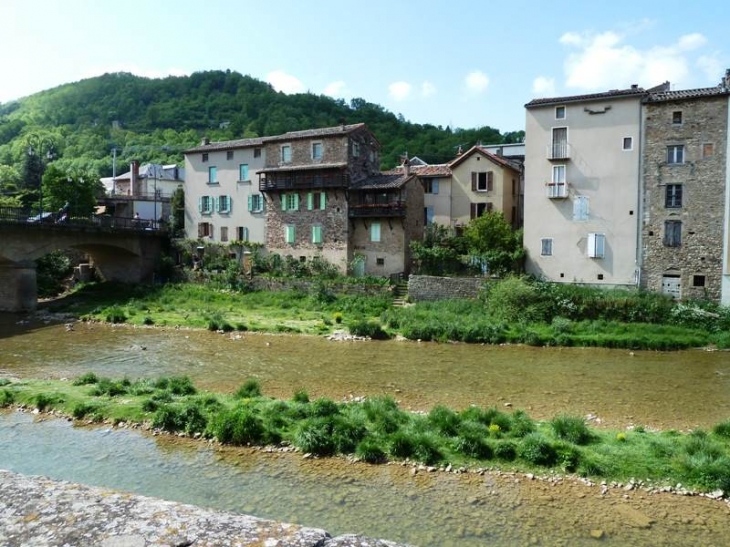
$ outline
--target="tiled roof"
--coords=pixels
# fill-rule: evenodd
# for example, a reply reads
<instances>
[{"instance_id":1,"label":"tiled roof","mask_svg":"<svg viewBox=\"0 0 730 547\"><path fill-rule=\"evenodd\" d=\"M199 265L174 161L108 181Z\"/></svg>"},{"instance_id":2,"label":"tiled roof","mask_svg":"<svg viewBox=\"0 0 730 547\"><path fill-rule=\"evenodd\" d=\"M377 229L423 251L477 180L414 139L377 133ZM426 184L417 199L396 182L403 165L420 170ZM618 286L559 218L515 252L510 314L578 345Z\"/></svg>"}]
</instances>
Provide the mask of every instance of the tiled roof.
<instances>
[{"instance_id":1,"label":"tiled roof","mask_svg":"<svg viewBox=\"0 0 730 547\"><path fill-rule=\"evenodd\" d=\"M721 96L730 94L730 91L721 87L717 86L715 87L691 89L687 90L665 91L654 93L649 93L646 99L646 102L653 102L670 101L708 97L715 96Z\"/></svg>"},{"instance_id":2,"label":"tiled roof","mask_svg":"<svg viewBox=\"0 0 730 547\"><path fill-rule=\"evenodd\" d=\"M473 146L473 147L450 162L448 165L452 169L474 153L478 153L485 157L494 163L513 170L519 170L510 161L503 157L491 153L478 146Z\"/></svg>"},{"instance_id":3,"label":"tiled roof","mask_svg":"<svg viewBox=\"0 0 730 547\"><path fill-rule=\"evenodd\" d=\"M332 136L348 134L360 128L366 127L364 123L357 123L359 124L342 125L331 127L288 132L280 135L268 137L265 138L266 141L281 141L318 137Z\"/></svg>"},{"instance_id":4,"label":"tiled roof","mask_svg":"<svg viewBox=\"0 0 730 547\"><path fill-rule=\"evenodd\" d=\"M248 138L246 139L242 139L225 141L213 142L206 145L201 145L184 151L184 153L205 152L236 149L257 146L262 146L266 138Z\"/></svg>"},{"instance_id":5,"label":"tiled roof","mask_svg":"<svg viewBox=\"0 0 730 547\"><path fill-rule=\"evenodd\" d=\"M398 173L388 172L384 172L382 173L368 178L356 183L351 186L351 190L368 190L391 189L397 189L401 187L415 175L412 173L406 176L403 172Z\"/></svg>"},{"instance_id":6,"label":"tiled roof","mask_svg":"<svg viewBox=\"0 0 730 547\"><path fill-rule=\"evenodd\" d=\"M526 108L530 108L544 105L570 103L613 98L637 96L643 96L647 91L640 87L620 90L612 90L607 92L570 96L563 97L545 98L534 99L525 105Z\"/></svg>"},{"instance_id":7,"label":"tiled roof","mask_svg":"<svg viewBox=\"0 0 730 547\"><path fill-rule=\"evenodd\" d=\"M289 164L273 167L268 167L256 172L258 173L287 172L293 171L308 170L327 169L342 168L347 166L347 162L340 162L336 163L303 164Z\"/></svg>"},{"instance_id":8,"label":"tiled roof","mask_svg":"<svg viewBox=\"0 0 730 547\"><path fill-rule=\"evenodd\" d=\"M422 165L410 166L410 173L422 177L449 177L452 173L448 164L436 164L434 165ZM404 171L402 165L383 173L390 174L402 174Z\"/></svg>"}]
</instances>

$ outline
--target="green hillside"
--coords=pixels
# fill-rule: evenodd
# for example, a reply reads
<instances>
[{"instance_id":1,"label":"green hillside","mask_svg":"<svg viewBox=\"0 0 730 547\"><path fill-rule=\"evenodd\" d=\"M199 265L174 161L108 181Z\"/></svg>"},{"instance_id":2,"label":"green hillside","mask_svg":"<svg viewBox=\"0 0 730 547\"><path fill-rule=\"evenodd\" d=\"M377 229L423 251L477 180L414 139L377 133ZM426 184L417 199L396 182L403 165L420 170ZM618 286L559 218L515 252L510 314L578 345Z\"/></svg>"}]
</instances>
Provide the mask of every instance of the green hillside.
<instances>
[{"instance_id":1,"label":"green hillside","mask_svg":"<svg viewBox=\"0 0 730 547\"><path fill-rule=\"evenodd\" d=\"M198 143L203 135L219 140L279 134L287 131L349 123L365 122L382 143L382 168L392 167L401 153L407 152L433 163L451 160L460 145L466 148L478 142L485 144L520 141L525 133L521 131L503 133L488 126L472 129L454 129L411 123L377 105L358 98L348 102L310 93L288 95L277 92L267 83L230 71L206 71L182 77L150 79L126 73L114 73L56 87L10 103L0 104L0 184L7 189L32 185L34 165L29 165L27 150L29 133L53 139L55 155L54 164L66 172L102 176L112 175L112 149L117 148L118 171L122 172L133 158L143 162L182 163L182 150Z\"/></svg>"}]
</instances>

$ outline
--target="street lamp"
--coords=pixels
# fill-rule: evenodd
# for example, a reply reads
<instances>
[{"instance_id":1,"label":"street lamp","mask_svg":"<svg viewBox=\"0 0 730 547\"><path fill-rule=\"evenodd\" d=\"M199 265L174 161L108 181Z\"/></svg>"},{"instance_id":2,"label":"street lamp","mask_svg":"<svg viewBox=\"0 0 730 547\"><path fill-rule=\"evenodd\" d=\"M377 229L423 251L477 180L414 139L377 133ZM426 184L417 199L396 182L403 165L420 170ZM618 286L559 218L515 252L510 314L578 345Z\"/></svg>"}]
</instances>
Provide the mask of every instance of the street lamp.
<instances>
[{"instance_id":1,"label":"street lamp","mask_svg":"<svg viewBox=\"0 0 730 547\"><path fill-rule=\"evenodd\" d=\"M38 156L39 176L39 222L43 223L43 202L42 179L45 168L44 160L50 162L54 156L54 142L50 137L40 136L34 133L32 133L27 136L28 147L27 152L30 157Z\"/></svg>"}]
</instances>

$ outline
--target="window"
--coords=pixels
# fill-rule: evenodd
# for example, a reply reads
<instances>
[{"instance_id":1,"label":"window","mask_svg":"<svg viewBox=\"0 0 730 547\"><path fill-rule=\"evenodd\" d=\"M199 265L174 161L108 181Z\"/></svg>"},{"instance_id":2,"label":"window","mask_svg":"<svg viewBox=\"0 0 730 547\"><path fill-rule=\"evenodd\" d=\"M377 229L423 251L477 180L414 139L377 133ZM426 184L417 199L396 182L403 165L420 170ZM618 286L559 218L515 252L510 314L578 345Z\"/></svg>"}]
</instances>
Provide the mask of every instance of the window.
<instances>
[{"instance_id":1,"label":"window","mask_svg":"<svg viewBox=\"0 0 730 547\"><path fill-rule=\"evenodd\" d=\"M482 192L491 191L493 190L493 171L487 172L471 172L472 186L472 191Z\"/></svg>"},{"instance_id":2,"label":"window","mask_svg":"<svg viewBox=\"0 0 730 547\"><path fill-rule=\"evenodd\" d=\"M220 230L220 241L223 242L227 242L228 240L228 227L221 227Z\"/></svg>"},{"instance_id":3,"label":"window","mask_svg":"<svg viewBox=\"0 0 730 547\"><path fill-rule=\"evenodd\" d=\"M384 266L385 264L385 258L381 257L377 257L376 260L376 265L379 266Z\"/></svg>"},{"instance_id":4,"label":"window","mask_svg":"<svg viewBox=\"0 0 730 547\"><path fill-rule=\"evenodd\" d=\"M381 229L380 231L381 226L379 222L373 222L370 227L370 242L381 242Z\"/></svg>"},{"instance_id":5,"label":"window","mask_svg":"<svg viewBox=\"0 0 730 547\"><path fill-rule=\"evenodd\" d=\"M213 210L213 198L210 196L202 196L199 200L199 212L202 214L211 214Z\"/></svg>"},{"instance_id":6,"label":"window","mask_svg":"<svg viewBox=\"0 0 730 547\"><path fill-rule=\"evenodd\" d=\"M260 158L261 156L261 148L254 148L254 158Z\"/></svg>"},{"instance_id":7,"label":"window","mask_svg":"<svg viewBox=\"0 0 730 547\"><path fill-rule=\"evenodd\" d=\"M428 194L439 194L439 179L435 178L428 178L423 181L424 188L424 192Z\"/></svg>"},{"instance_id":8,"label":"window","mask_svg":"<svg viewBox=\"0 0 730 547\"><path fill-rule=\"evenodd\" d=\"M353 157L359 157L360 151L360 143L356 142L352 142L352 153Z\"/></svg>"},{"instance_id":9,"label":"window","mask_svg":"<svg viewBox=\"0 0 730 547\"><path fill-rule=\"evenodd\" d=\"M249 169L248 164L240 164L239 167L239 181L249 181Z\"/></svg>"},{"instance_id":10,"label":"window","mask_svg":"<svg viewBox=\"0 0 730 547\"><path fill-rule=\"evenodd\" d=\"M220 195L222 196L218 196L217 202L217 209L219 213L226 214L231 212L231 200L230 196L224 195Z\"/></svg>"},{"instance_id":11,"label":"window","mask_svg":"<svg viewBox=\"0 0 730 547\"><path fill-rule=\"evenodd\" d=\"M209 154L207 153L202 153L202 162L208 162L209 158Z\"/></svg>"},{"instance_id":12,"label":"window","mask_svg":"<svg viewBox=\"0 0 730 547\"><path fill-rule=\"evenodd\" d=\"M669 220L665 221L665 225L664 240L663 239L664 246L671 247L681 247L681 236L682 222L677 220Z\"/></svg>"},{"instance_id":13,"label":"window","mask_svg":"<svg viewBox=\"0 0 730 547\"><path fill-rule=\"evenodd\" d=\"M712 143L707 143L703 144L703 157L709 157L713 156L714 152L714 144Z\"/></svg>"},{"instance_id":14,"label":"window","mask_svg":"<svg viewBox=\"0 0 730 547\"><path fill-rule=\"evenodd\" d=\"M706 281L706 276L704 275L694 275L693 278L693 287L705 287Z\"/></svg>"},{"instance_id":15,"label":"window","mask_svg":"<svg viewBox=\"0 0 730 547\"><path fill-rule=\"evenodd\" d=\"M665 208L682 208L682 184L666 184L665 203Z\"/></svg>"},{"instance_id":16,"label":"window","mask_svg":"<svg viewBox=\"0 0 730 547\"><path fill-rule=\"evenodd\" d=\"M557 106L555 109L555 119L565 119L566 117L566 107L564 106Z\"/></svg>"},{"instance_id":17,"label":"window","mask_svg":"<svg viewBox=\"0 0 730 547\"><path fill-rule=\"evenodd\" d=\"M326 208L326 192L311 192L307 194L307 209L310 210L316 209L323 210Z\"/></svg>"},{"instance_id":18,"label":"window","mask_svg":"<svg viewBox=\"0 0 730 547\"><path fill-rule=\"evenodd\" d=\"M667 147L667 164L680 164L684 163L684 145L673 145Z\"/></svg>"},{"instance_id":19,"label":"window","mask_svg":"<svg viewBox=\"0 0 730 547\"><path fill-rule=\"evenodd\" d=\"M312 143L312 159L315 160L321 160L323 155L323 146L321 142L314 142L316 143Z\"/></svg>"},{"instance_id":20,"label":"window","mask_svg":"<svg viewBox=\"0 0 730 547\"><path fill-rule=\"evenodd\" d=\"M587 253L589 258L604 258L605 254L605 235L598 233L589 233L588 238Z\"/></svg>"},{"instance_id":21,"label":"window","mask_svg":"<svg viewBox=\"0 0 730 547\"><path fill-rule=\"evenodd\" d=\"M295 226L293 225L286 225L285 228L285 239L287 244L294 244L295 242Z\"/></svg>"},{"instance_id":22,"label":"window","mask_svg":"<svg viewBox=\"0 0 730 547\"><path fill-rule=\"evenodd\" d=\"M208 168L208 184L216 184L218 183L217 174L217 168L218 167L212 166Z\"/></svg>"},{"instance_id":23,"label":"window","mask_svg":"<svg viewBox=\"0 0 730 547\"><path fill-rule=\"evenodd\" d=\"M289 145L282 145L281 148L281 162L283 163L287 163L291 162L291 146Z\"/></svg>"},{"instance_id":24,"label":"window","mask_svg":"<svg viewBox=\"0 0 730 547\"><path fill-rule=\"evenodd\" d=\"M432 207L425 207L424 210L424 225L428 225L433 223L434 212L434 208Z\"/></svg>"},{"instance_id":25,"label":"window","mask_svg":"<svg viewBox=\"0 0 730 547\"><path fill-rule=\"evenodd\" d=\"M542 238L541 241L541 256L553 256L553 238Z\"/></svg>"},{"instance_id":26,"label":"window","mask_svg":"<svg viewBox=\"0 0 730 547\"><path fill-rule=\"evenodd\" d=\"M281 197L282 211L299 211L299 195L294 193L290 194L283 194Z\"/></svg>"},{"instance_id":27,"label":"window","mask_svg":"<svg viewBox=\"0 0 730 547\"><path fill-rule=\"evenodd\" d=\"M624 137L623 140L622 149L625 151L629 151L633 150L633 137Z\"/></svg>"},{"instance_id":28,"label":"window","mask_svg":"<svg viewBox=\"0 0 730 547\"><path fill-rule=\"evenodd\" d=\"M232 150L228 150L226 154L226 159L228 160L232 160L234 157L234 153Z\"/></svg>"},{"instance_id":29,"label":"window","mask_svg":"<svg viewBox=\"0 0 730 547\"><path fill-rule=\"evenodd\" d=\"M682 116L682 111L674 111L672 114L672 123L676 125L681 124L682 124L683 121Z\"/></svg>"},{"instance_id":30,"label":"window","mask_svg":"<svg viewBox=\"0 0 730 547\"><path fill-rule=\"evenodd\" d=\"M312 243L315 244L321 244L322 242L322 227L320 226L312 226Z\"/></svg>"},{"instance_id":31,"label":"window","mask_svg":"<svg viewBox=\"0 0 730 547\"><path fill-rule=\"evenodd\" d=\"M588 220L589 214L589 198L586 196L579 195L575 197L573 203L573 221L583 221Z\"/></svg>"},{"instance_id":32,"label":"window","mask_svg":"<svg viewBox=\"0 0 730 547\"><path fill-rule=\"evenodd\" d=\"M249 212L262 212L264 209L264 204L263 195L259 194L253 194L248 196L248 208Z\"/></svg>"},{"instance_id":33,"label":"window","mask_svg":"<svg viewBox=\"0 0 730 547\"><path fill-rule=\"evenodd\" d=\"M198 238L208 237L212 236L213 225L211 223L203 222L198 224Z\"/></svg>"},{"instance_id":34,"label":"window","mask_svg":"<svg viewBox=\"0 0 730 547\"><path fill-rule=\"evenodd\" d=\"M485 202L481 203L471 203L471 213L470 218L473 219L483 215L486 212L491 212L493 209L493 204L490 202Z\"/></svg>"},{"instance_id":35,"label":"window","mask_svg":"<svg viewBox=\"0 0 730 547\"><path fill-rule=\"evenodd\" d=\"M569 157L568 128L566 127L559 127L557 128L552 128L552 139L549 151L549 159L561 159Z\"/></svg>"},{"instance_id":36,"label":"window","mask_svg":"<svg viewBox=\"0 0 730 547\"><path fill-rule=\"evenodd\" d=\"M243 227L239 226L238 228L237 226L237 240L245 242L249 242L249 231L247 227Z\"/></svg>"}]
</instances>

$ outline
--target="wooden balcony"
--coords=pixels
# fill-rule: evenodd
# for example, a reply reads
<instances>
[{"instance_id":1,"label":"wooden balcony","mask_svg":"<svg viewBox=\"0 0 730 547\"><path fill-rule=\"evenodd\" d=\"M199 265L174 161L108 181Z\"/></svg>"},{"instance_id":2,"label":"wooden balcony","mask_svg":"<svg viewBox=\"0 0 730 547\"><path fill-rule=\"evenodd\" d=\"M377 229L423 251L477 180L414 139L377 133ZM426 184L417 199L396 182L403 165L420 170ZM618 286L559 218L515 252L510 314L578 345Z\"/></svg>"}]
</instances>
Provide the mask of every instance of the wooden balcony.
<instances>
[{"instance_id":1,"label":"wooden balcony","mask_svg":"<svg viewBox=\"0 0 730 547\"><path fill-rule=\"evenodd\" d=\"M346 173L330 174L319 174L307 173L287 172L285 173L276 173L262 174L259 183L259 188L260 192L314 189L343 188L347 188L349 184L349 177Z\"/></svg>"},{"instance_id":2,"label":"wooden balcony","mask_svg":"<svg viewBox=\"0 0 730 547\"><path fill-rule=\"evenodd\" d=\"M550 182L546 184L546 194L548 198L553 199L564 199L568 197L568 183L563 182L561 183L556 183Z\"/></svg>"},{"instance_id":3,"label":"wooden balcony","mask_svg":"<svg viewBox=\"0 0 730 547\"><path fill-rule=\"evenodd\" d=\"M351 204L349 208L349 218L364 218L387 217L405 217L406 213L406 207L405 202L398 201L398 202L379 204Z\"/></svg>"}]
</instances>

